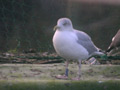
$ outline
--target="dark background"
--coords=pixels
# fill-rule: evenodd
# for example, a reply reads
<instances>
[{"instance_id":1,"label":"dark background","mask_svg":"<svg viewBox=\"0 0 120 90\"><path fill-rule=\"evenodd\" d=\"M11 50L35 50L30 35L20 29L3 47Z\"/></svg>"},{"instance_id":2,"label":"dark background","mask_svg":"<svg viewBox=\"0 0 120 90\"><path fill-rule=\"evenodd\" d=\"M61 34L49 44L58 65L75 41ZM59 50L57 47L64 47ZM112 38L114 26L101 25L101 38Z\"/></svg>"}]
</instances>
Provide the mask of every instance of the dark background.
<instances>
[{"instance_id":1,"label":"dark background","mask_svg":"<svg viewBox=\"0 0 120 90\"><path fill-rule=\"evenodd\" d=\"M40 52L48 51L49 52L54 51L52 44L52 38L54 33L53 28L56 24L57 20L62 17L67 17L71 19L73 23L74 28L77 29L81 30L89 34L94 42L96 46L104 50L106 50L110 43L112 38L116 33L120 27L120 3L116 2L118 0L109 0L114 2L110 3L111 2L95 2L92 0L93 2L81 0L0 0L0 52L4 52L12 50L16 50L20 52L24 50L35 49ZM95 1L99 1L101 0L97 0Z\"/></svg>"}]
</instances>

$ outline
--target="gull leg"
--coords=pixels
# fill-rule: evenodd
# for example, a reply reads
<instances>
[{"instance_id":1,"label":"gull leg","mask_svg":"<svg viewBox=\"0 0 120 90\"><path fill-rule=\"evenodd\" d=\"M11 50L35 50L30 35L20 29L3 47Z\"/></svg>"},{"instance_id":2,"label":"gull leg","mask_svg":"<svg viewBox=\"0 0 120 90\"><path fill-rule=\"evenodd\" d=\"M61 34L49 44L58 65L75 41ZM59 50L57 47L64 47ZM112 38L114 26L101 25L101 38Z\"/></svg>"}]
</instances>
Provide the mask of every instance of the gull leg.
<instances>
[{"instance_id":1,"label":"gull leg","mask_svg":"<svg viewBox=\"0 0 120 90\"><path fill-rule=\"evenodd\" d=\"M81 60L79 60L79 64L78 65L79 68L78 72L78 76L72 79L73 80L80 80L81 76Z\"/></svg>"},{"instance_id":2,"label":"gull leg","mask_svg":"<svg viewBox=\"0 0 120 90\"><path fill-rule=\"evenodd\" d=\"M81 76L81 60L79 60L79 64L78 65L79 68L78 75L79 80Z\"/></svg>"},{"instance_id":3,"label":"gull leg","mask_svg":"<svg viewBox=\"0 0 120 90\"><path fill-rule=\"evenodd\" d=\"M65 75L57 75L56 78L59 79L68 79L68 72L69 70L68 69L69 61L66 61L65 64L66 64Z\"/></svg>"},{"instance_id":4,"label":"gull leg","mask_svg":"<svg viewBox=\"0 0 120 90\"><path fill-rule=\"evenodd\" d=\"M69 68L68 70L69 61L66 61L66 65L65 76L67 76L68 77Z\"/></svg>"}]
</instances>

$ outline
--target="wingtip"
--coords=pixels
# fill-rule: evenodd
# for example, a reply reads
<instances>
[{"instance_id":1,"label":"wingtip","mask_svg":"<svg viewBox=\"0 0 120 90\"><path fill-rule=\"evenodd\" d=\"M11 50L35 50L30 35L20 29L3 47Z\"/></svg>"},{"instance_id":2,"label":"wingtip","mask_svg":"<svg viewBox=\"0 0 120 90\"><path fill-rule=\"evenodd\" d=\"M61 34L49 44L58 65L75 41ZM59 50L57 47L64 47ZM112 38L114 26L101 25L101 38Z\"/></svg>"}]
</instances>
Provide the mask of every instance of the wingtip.
<instances>
[{"instance_id":1,"label":"wingtip","mask_svg":"<svg viewBox=\"0 0 120 90\"><path fill-rule=\"evenodd\" d=\"M111 51L113 48L114 47L108 47L108 49L106 51L107 53Z\"/></svg>"}]
</instances>

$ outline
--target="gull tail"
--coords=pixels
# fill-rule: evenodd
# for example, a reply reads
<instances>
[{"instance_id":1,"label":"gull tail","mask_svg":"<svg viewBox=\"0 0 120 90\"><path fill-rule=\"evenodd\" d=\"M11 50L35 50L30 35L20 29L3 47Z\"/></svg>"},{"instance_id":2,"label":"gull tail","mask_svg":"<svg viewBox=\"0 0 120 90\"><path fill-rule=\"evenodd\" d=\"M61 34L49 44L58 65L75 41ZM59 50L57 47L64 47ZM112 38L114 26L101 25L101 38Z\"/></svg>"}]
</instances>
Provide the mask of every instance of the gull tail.
<instances>
[{"instance_id":1,"label":"gull tail","mask_svg":"<svg viewBox=\"0 0 120 90\"><path fill-rule=\"evenodd\" d=\"M105 55L105 52L100 49L97 49L99 50L95 52L90 56L101 56Z\"/></svg>"},{"instance_id":2,"label":"gull tail","mask_svg":"<svg viewBox=\"0 0 120 90\"><path fill-rule=\"evenodd\" d=\"M94 52L93 55L97 55L99 56L106 55L102 52Z\"/></svg>"}]
</instances>

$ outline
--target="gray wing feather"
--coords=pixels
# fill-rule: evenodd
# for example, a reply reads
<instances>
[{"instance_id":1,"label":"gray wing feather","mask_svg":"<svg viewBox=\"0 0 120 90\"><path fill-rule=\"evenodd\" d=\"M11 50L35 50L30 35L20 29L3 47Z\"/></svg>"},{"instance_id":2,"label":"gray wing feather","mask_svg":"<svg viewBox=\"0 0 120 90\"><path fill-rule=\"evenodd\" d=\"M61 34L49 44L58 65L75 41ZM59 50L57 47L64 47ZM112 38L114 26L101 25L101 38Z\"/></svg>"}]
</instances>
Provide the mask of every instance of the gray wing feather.
<instances>
[{"instance_id":1,"label":"gray wing feather","mask_svg":"<svg viewBox=\"0 0 120 90\"><path fill-rule=\"evenodd\" d=\"M75 30L75 32L78 38L77 42L83 46L85 48L86 48L90 55L91 54L95 52L99 50L98 49L94 44L91 39L86 33L81 31Z\"/></svg>"}]
</instances>

